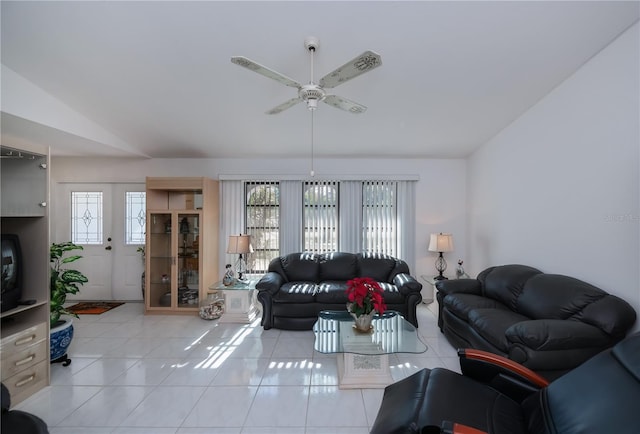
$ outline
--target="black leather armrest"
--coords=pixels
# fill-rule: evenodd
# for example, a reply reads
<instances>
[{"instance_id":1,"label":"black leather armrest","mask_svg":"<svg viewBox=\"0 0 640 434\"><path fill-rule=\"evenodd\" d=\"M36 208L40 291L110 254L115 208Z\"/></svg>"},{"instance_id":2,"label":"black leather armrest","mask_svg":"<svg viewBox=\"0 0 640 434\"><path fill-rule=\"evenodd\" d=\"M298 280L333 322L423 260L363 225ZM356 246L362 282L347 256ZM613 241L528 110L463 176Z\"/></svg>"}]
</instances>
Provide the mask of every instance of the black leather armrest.
<instances>
[{"instance_id":1,"label":"black leather armrest","mask_svg":"<svg viewBox=\"0 0 640 434\"><path fill-rule=\"evenodd\" d=\"M454 293L467 293L480 295L482 294L482 290L480 282L476 279L449 279L445 280L441 280L437 281L435 286L438 291L443 293L443 296Z\"/></svg>"},{"instance_id":2,"label":"black leather armrest","mask_svg":"<svg viewBox=\"0 0 640 434\"><path fill-rule=\"evenodd\" d=\"M449 421L444 421L441 428L441 433L444 434L487 434L486 432L466 425Z\"/></svg>"},{"instance_id":3,"label":"black leather armrest","mask_svg":"<svg viewBox=\"0 0 640 434\"><path fill-rule=\"evenodd\" d=\"M266 291L271 294L277 293L284 282L284 278L279 274L275 272L268 272L260 279L256 285L256 289L260 292Z\"/></svg>"},{"instance_id":4,"label":"black leather armrest","mask_svg":"<svg viewBox=\"0 0 640 434\"><path fill-rule=\"evenodd\" d=\"M404 295L407 295L411 293L420 292L422 288L422 284L417 281L414 277L406 273L399 273L395 275L392 283L397 287L399 292Z\"/></svg>"},{"instance_id":5,"label":"black leather armrest","mask_svg":"<svg viewBox=\"0 0 640 434\"><path fill-rule=\"evenodd\" d=\"M519 402L531 394L548 385L549 381L526 367L505 357L484 351L475 349L458 349L461 369L463 374L485 384L489 385L504 394Z\"/></svg>"},{"instance_id":6,"label":"black leather armrest","mask_svg":"<svg viewBox=\"0 0 640 434\"><path fill-rule=\"evenodd\" d=\"M440 427L431 425L422 427L418 434L488 434L487 432L462 424L449 421L444 421Z\"/></svg>"}]
</instances>

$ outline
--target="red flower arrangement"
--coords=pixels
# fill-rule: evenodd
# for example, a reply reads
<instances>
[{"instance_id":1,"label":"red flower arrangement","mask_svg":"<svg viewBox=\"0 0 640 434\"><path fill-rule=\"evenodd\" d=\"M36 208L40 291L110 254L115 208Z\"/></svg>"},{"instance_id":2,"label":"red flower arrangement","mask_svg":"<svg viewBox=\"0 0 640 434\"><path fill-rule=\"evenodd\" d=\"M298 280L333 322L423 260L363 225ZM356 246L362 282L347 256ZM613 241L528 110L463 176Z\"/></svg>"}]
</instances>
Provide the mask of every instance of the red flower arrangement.
<instances>
[{"instance_id":1,"label":"red flower arrangement","mask_svg":"<svg viewBox=\"0 0 640 434\"><path fill-rule=\"evenodd\" d=\"M349 300L348 311L358 316L365 314L369 314L374 310L381 314L386 310L386 305L383 298L383 291L378 282L371 278L366 277L356 278L347 281L347 287L346 292Z\"/></svg>"}]
</instances>

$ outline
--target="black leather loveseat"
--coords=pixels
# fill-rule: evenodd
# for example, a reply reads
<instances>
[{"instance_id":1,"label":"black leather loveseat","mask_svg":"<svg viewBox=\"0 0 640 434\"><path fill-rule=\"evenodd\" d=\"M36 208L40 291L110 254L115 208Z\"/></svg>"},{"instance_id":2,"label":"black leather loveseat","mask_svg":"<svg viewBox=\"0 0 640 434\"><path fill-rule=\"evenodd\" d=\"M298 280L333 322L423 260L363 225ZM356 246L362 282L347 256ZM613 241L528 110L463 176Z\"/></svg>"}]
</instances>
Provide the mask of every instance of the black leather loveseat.
<instances>
[{"instance_id":1,"label":"black leather loveseat","mask_svg":"<svg viewBox=\"0 0 640 434\"><path fill-rule=\"evenodd\" d=\"M384 299L388 309L397 311L418 328L416 309L422 298L420 293L422 286L410 273L408 266L404 261L387 255L359 253L334 252L321 254L307 253L294 253L276 258L271 261L267 272L256 285L258 301L262 304L262 326L266 329L274 328L294 330L311 330L318 317L318 313L323 310L346 310L347 297L346 292L346 281L356 277L369 277L379 282L384 292Z\"/></svg>"},{"instance_id":2,"label":"black leather loveseat","mask_svg":"<svg viewBox=\"0 0 640 434\"><path fill-rule=\"evenodd\" d=\"M550 379L556 378L604 349L612 346L622 339L635 322L636 314L633 308L625 301L583 281L563 275L547 274L526 265L503 265L489 268L480 273L476 279L465 279L441 281L436 284L440 312L438 322L442 331L450 342L456 347L480 349L507 357Z\"/></svg>"},{"instance_id":3,"label":"black leather loveseat","mask_svg":"<svg viewBox=\"0 0 640 434\"><path fill-rule=\"evenodd\" d=\"M444 368L424 369L385 388L381 405L370 434L430 433L452 432L438 429L443 426L460 425L481 431L461 430L453 432L484 432L492 434L637 434L640 430L640 420L638 413L640 398L640 334L634 333L613 347L602 352L551 383L526 368L508 359L478 350L459 350L462 375Z\"/></svg>"}]
</instances>

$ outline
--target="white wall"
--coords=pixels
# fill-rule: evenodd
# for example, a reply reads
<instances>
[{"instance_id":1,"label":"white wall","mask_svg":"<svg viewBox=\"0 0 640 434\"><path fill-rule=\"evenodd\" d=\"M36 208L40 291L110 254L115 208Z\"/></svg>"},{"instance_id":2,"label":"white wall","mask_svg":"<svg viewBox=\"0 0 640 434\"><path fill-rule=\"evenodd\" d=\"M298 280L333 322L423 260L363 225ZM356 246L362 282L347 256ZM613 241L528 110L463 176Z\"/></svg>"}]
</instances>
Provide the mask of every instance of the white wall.
<instances>
[{"instance_id":1,"label":"white wall","mask_svg":"<svg viewBox=\"0 0 640 434\"><path fill-rule=\"evenodd\" d=\"M453 275L457 258L466 258L466 178L466 161L461 159L364 159L315 159L315 170L317 178L335 175L370 175L372 179L378 176L401 174L418 175L419 179L416 186L416 265L411 271L416 278L421 275L435 274L435 254L426 251L430 232L451 232L454 236L455 251L446 258L451 266L445 274ZM153 159L63 158L52 158L52 200L55 200L57 182L144 182L146 176L206 176L216 179L221 175L247 175L253 178L271 174L288 176L299 175L304 178L308 175L309 159Z\"/></svg>"},{"instance_id":2,"label":"white wall","mask_svg":"<svg viewBox=\"0 0 640 434\"><path fill-rule=\"evenodd\" d=\"M468 249L472 270L475 274L488 266L509 263L520 263L537 267L543 271L573 276L591 283L628 301L640 313L640 202L639 63L639 27L637 23L515 122L468 158L468 196L469 200Z\"/></svg>"}]
</instances>

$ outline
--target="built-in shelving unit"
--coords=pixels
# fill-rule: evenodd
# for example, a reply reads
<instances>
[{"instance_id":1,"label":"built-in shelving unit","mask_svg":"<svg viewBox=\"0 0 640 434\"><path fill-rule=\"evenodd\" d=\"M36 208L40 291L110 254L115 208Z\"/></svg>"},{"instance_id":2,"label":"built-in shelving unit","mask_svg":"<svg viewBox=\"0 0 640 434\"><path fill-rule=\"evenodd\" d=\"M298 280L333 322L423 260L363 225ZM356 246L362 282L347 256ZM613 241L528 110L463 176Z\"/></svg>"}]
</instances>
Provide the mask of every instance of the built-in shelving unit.
<instances>
[{"instance_id":1,"label":"built-in shelving unit","mask_svg":"<svg viewBox=\"0 0 640 434\"><path fill-rule=\"evenodd\" d=\"M0 212L1 219L0 228L3 234L14 234L18 236L22 255L22 291L21 300L26 303L0 313L0 328L1 376L11 395L12 406L17 404L50 383L49 358L49 210L49 150L45 147L31 145L18 148L0 146L1 199Z\"/></svg>"}]
</instances>

